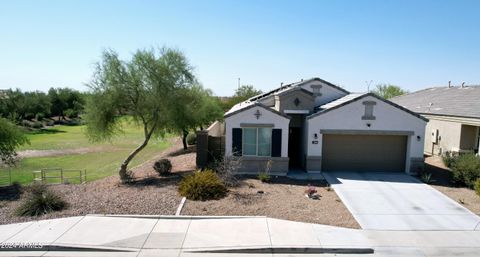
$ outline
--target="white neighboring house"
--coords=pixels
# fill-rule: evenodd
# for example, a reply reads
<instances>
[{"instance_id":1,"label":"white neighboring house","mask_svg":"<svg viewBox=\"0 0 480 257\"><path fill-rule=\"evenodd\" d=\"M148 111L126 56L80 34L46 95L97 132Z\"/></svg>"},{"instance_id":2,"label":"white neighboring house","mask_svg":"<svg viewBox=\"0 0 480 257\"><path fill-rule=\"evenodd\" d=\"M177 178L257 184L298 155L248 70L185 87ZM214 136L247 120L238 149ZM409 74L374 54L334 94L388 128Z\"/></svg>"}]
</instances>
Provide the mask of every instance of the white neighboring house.
<instances>
[{"instance_id":1,"label":"white neighboring house","mask_svg":"<svg viewBox=\"0 0 480 257\"><path fill-rule=\"evenodd\" d=\"M242 155L242 165L239 169L239 173L258 173L264 171L270 159L272 164L271 173L284 174L290 171L304 171L314 173L326 171L388 171L414 173L423 168L423 151L425 127L428 120L421 116L396 104L369 93L351 93L322 79L314 78L279 87L267 93L256 96L236 105L225 114L225 156Z\"/></svg>"},{"instance_id":2,"label":"white neighboring house","mask_svg":"<svg viewBox=\"0 0 480 257\"><path fill-rule=\"evenodd\" d=\"M480 142L480 86L467 86L463 85L455 87L451 86L429 88L390 99L394 102L428 118L429 120L426 129L426 134L424 150L427 155L440 155L446 151L455 152L473 152L478 154Z\"/></svg>"}]
</instances>

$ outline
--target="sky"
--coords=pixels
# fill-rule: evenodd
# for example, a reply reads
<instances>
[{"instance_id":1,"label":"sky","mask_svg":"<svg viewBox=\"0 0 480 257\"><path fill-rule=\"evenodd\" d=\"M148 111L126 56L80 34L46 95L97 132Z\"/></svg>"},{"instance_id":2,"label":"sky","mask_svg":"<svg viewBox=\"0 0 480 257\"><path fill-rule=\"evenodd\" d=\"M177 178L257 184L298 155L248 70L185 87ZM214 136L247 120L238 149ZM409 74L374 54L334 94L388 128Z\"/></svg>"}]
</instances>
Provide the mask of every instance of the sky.
<instances>
[{"instance_id":1,"label":"sky","mask_svg":"<svg viewBox=\"0 0 480 257\"><path fill-rule=\"evenodd\" d=\"M220 1L199 0L185 1L96 1L80 0L44 1L2 0L0 4L0 88L15 88L46 91L51 87L68 87L85 90L103 50L112 49L127 61L135 50L166 46L179 49L185 54L194 68L196 76L204 86L220 96L232 95L238 83L251 85L264 91L278 87L282 83L288 83L315 77L319 77L353 92L365 92L368 84L390 83L411 91L433 86L446 86L450 80L454 84L480 84L480 1L415 0L313 1L224 0Z\"/></svg>"}]
</instances>

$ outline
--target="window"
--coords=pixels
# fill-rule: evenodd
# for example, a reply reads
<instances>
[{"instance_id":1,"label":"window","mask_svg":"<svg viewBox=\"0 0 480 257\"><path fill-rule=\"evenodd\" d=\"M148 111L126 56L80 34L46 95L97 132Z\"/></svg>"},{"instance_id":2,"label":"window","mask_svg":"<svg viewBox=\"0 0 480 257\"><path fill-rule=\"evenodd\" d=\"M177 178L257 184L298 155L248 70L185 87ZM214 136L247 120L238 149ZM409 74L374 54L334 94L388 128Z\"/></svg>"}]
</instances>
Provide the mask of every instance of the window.
<instances>
[{"instance_id":1,"label":"window","mask_svg":"<svg viewBox=\"0 0 480 257\"><path fill-rule=\"evenodd\" d=\"M243 155L248 156L271 156L271 152L272 130L271 128L255 128L243 128Z\"/></svg>"},{"instance_id":2,"label":"window","mask_svg":"<svg viewBox=\"0 0 480 257\"><path fill-rule=\"evenodd\" d=\"M364 101L363 104L365 106L364 115L362 116L362 120L374 120L376 119L374 115L373 116L374 105L376 105L377 104L373 101Z\"/></svg>"}]
</instances>

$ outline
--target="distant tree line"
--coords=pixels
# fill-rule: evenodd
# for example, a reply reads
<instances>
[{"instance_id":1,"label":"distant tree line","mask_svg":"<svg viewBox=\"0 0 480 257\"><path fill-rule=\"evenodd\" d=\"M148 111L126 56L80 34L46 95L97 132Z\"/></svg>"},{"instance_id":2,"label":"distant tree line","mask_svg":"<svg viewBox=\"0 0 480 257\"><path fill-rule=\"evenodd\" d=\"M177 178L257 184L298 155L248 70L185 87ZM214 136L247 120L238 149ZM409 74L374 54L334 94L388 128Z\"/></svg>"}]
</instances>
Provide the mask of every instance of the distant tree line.
<instances>
[{"instance_id":1,"label":"distant tree line","mask_svg":"<svg viewBox=\"0 0 480 257\"><path fill-rule=\"evenodd\" d=\"M0 96L0 117L7 119L16 124L25 124L25 121L41 121L47 118L56 118L56 120L65 120L68 118L77 118L83 113L86 100L86 94L70 88L50 88L50 90L46 93L39 91L23 92L19 89L14 89L4 90Z\"/></svg>"}]
</instances>

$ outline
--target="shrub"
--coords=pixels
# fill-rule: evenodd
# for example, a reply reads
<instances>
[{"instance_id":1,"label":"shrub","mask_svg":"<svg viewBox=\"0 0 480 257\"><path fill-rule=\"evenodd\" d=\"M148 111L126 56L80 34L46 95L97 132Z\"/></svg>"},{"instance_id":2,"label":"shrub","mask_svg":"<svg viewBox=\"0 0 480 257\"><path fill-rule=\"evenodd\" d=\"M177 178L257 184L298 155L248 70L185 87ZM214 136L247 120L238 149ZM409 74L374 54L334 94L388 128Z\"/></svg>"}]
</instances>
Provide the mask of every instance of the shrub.
<instances>
[{"instance_id":1,"label":"shrub","mask_svg":"<svg viewBox=\"0 0 480 257\"><path fill-rule=\"evenodd\" d=\"M265 172L260 172L262 173L259 173L257 177L258 177L259 180L265 183L270 181L271 178L269 174Z\"/></svg>"},{"instance_id":2,"label":"shrub","mask_svg":"<svg viewBox=\"0 0 480 257\"><path fill-rule=\"evenodd\" d=\"M219 199L225 196L227 192L227 190L225 186L221 180L212 170L207 170L202 172L198 171L191 175L186 176L179 184L179 191L180 195L184 196L190 200L200 200L202 201L214 199Z\"/></svg>"},{"instance_id":3,"label":"shrub","mask_svg":"<svg viewBox=\"0 0 480 257\"><path fill-rule=\"evenodd\" d=\"M196 143L196 133L190 133L189 135L188 133L186 140L187 140L187 144L190 145L195 145Z\"/></svg>"},{"instance_id":4,"label":"shrub","mask_svg":"<svg viewBox=\"0 0 480 257\"><path fill-rule=\"evenodd\" d=\"M480 158L472 154L463 154L458 157L455 161L452 167L453 178L455 182L461 183L473 189L475 181L480 177Z\"/></svg>"},{"instance_id":5,"label":"shrub","mask_svg":"<svg viewBox=\"0 0 480 257\"><path fill-rule=\"evenodd\" d=\"M170 160L166 159L161 159L155 162L153 167L155 171L159 173L159 175L168 175L171 173L172 167Z\"/></svg>"},{"instance_id":6,"label":"shrub","mask_svg":"<svg viewBox=\"0 0 480 257\"><path fill-rule=\"evenodd\" d=\"M55 211L59 211L65 208L67 204L62 198L47 188L47 186L43 184L33 184L26 189L28 194L26 198L22 203L15 211L16 215L21 216L36 216L45 214L49 212Z\"/></svg>"},{"instance_id":7,"label":"shrub","mask_svg":"<svg viewBox=\"0 0 480 257\"><path fill-rule=\"evenodd\" d=\"M427 172L423 172L420 177L421 181L427 184L430 184L428 183L432 182L432 173Z\"/></svg>"},{"instance_id":8,"label":"shrub","mask_svg":"<svg viewBox=\"0 0 480 257\"><path fill-rule=\"evenodd\" d=\"M445 166L452 168L455 162L458 157L458 154L453 152L447 151L442 155L442 160Z\"/></svg>"},{"instance_id":9,"label":"shrub","mask_svg":"<svg viewBox=\"0 0 480 257\"><path fill-rule=\"evenodd\" d=\"M475 185L475 189L478 196L480 196L480 178L476 180Z\"/></svg>"}]
</instances>

